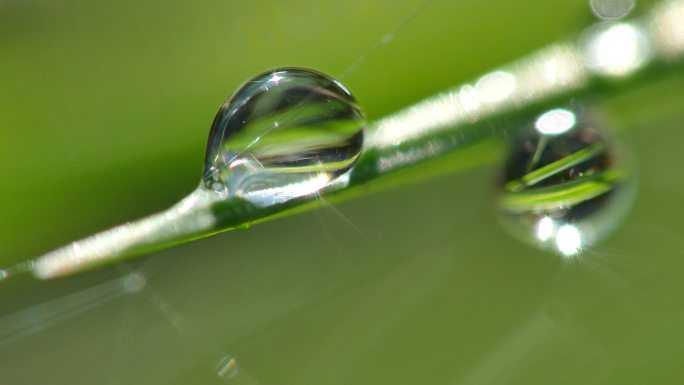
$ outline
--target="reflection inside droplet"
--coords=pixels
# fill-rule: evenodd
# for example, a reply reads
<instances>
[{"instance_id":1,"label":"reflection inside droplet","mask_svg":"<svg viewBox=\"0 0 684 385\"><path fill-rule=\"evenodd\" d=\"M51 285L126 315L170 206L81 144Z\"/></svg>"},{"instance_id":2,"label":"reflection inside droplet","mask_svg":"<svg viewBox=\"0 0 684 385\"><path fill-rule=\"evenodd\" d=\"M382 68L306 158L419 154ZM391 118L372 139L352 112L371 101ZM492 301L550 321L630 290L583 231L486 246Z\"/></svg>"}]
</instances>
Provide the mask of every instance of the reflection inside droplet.
<instances>
[{"instance_id":1,"label":"reflection inside droplet","mask_svg":"<svg viewBox=\"0 0 684 385\"><path fill-rule=\"evenodd\" d=\"M553 109L541 115L535 122L535 127L540 134L555 135L561 134L571 129L575 126L576 120L575 114L573 112L566 109Z\"/></svg>"},{"instance_id":2,"label":"reflection inside droplet","mask_svg":"<svg viewBox=\"0 0 684 385\"><path fill-rule=\"evenodd\" d=\"M328 76L312 70L296 68L285 68L267 72L255 77L243 85L220 109L213 123L207 148L203 181L203 187L228 195L240 197L262 206L277 203L316 192L330 184L352 167L362 149L365 118L353 97L343 85Z\"/></svg>"},{"instance_id":3,"label":"reflection inside droplet","mask_svg":"<svg viewBox=\"0 0 684 385\"><path fill-rule=\"evenodd\" d=\"M529 127L522 129L512 143L512 149L503 172L502 190L499 201L502 222L514 233L526 241L554 251L566 257L571 257L608 234L615 228L630 207L635 186L628 168L618 152L605 137L583 118L570 109L554 109L542 114Z\"/></svg>"}]
</instances>

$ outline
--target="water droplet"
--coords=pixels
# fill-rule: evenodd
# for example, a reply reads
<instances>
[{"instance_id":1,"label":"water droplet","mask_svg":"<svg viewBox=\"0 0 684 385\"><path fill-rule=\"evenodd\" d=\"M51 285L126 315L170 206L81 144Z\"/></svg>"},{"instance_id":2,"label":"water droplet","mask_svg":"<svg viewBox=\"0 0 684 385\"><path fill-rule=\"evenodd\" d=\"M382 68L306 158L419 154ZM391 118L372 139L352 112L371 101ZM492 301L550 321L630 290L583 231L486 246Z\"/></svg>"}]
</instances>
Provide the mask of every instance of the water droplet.
<instances>
[{"instance_id":1,"label":"water droplet","mask_svg":"<svg viewBox=\"0 0 684 385\"><path fill-rule=\"evenodd\" d=\"M524 240L568 257L574 256L612 231L628 211L634 191L634 182L623 155L596 129L588 121L569 109L554 109L540 115L527 129L523 129L512 142L511 152L504 168L499 202L503 223L515 234Z\"/></svg>"},{"instance_id":2,"label":"water droplet","mask_svg":"<svg viewBox=\"0 0 684 385\"><path fill-rule=\"evenodd\" d=\"M635 5L635 0L590 0L591 11L599 18L603 20L617 20L626 17L633 9Z\"/></svg>"},{"instance_id":3,"label":"water droplet","mask_svg":"<svg viewBox=\"0 0 684 385\"><path fill-rule=\"evenodd\" d=\"M364 115L351 94L341 83L324 74L312 70L296 68L283 68L260 74L245 83L226 101L217 114L212 126L206 151L204 175L202 184L206 188L233 196L238 196L261 205L267 205L314 193L326 186L353 166L361 151L363 143L363 130L366 124Z\"/></svg>"}]
</instances>

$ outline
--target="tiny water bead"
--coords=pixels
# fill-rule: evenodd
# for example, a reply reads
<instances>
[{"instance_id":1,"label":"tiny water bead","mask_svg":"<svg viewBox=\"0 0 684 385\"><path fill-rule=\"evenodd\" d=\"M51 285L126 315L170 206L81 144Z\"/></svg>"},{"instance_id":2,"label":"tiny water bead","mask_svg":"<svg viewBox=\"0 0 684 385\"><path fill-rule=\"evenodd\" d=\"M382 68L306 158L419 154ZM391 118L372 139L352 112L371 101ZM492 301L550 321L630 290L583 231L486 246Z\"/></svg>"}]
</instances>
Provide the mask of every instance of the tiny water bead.
<instances>
[{"instance_id":1,"label":"tiny water bead","mask_svg":"<svg viewBox=\"0 0 684 385\"><path fill-rule=\"evenodd\" d=\"M512 142L512 147L504 168L499 202L503 223L514 233L526 241L569 257L575 255L612 231L628 211L634 191L634 183L630 172L621 155L598 130L572 110L564 109L554 109L539 115L532 125L522 130Z\"/></svg>"},{"instance_id":2,"label":"tiny water bead","mask_svg":"<svg viewBox=\"0 0 684 385\"><path fill-rule=\"evenodd\" d=\"M241 86L221 107L212 125L207 147L202 185L206 188L232 196L238 196L262 205L270 204L313 193L326 186L352 167L361 152L363 144L363 131L366 124L365 116L352 95L341 83L320 72L299 68L282 68L259 74Z\"/></svg>"},{"instance_id":3,"label":"tiny water bead","mask_svg":"<svg viewBox=\"0 0 684 385\"><path fill-rule=\"evenodd\" d=\"M635 5L635 0L590 0L590 7L595 16L603 20L615 20L624 18L632 11Z\"/></svg>"}]
</instances>

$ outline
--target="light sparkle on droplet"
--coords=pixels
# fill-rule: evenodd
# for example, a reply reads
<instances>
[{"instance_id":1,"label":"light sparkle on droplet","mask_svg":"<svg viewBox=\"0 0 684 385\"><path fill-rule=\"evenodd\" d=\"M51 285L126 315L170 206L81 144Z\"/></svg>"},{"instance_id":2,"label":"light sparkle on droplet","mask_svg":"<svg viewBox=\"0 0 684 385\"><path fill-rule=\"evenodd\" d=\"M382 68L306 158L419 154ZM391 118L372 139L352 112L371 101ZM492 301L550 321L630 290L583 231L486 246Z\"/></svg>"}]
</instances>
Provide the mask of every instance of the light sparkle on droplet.
<instances>
[{"instance_id":1,"label":"light sparkle on droplet","mask_svg":"<svg viewBox=\"0 0 684 385\"><path fill-rule=\"evenodd\" d=\"M541 115L535 122L535 127L541 134L554 135L559 135L571 129L575 126L576 120L575 114L573 112L566 109L553 109Z\"/></svg>"},{"instance_id":2,"label":"light sparkle on droplet","mask_svg":"<svg viewBox=\"0 0 684 385\"><path fill-rule=\"evenodd\" d=\"M281 80L285 78L277 73L272 73L274 74L270 77L269 82L271 82L278 86Z\"/></svg>"},{"instance_id":3,"label":"light sparkle on droplet","mask_svg":"<svg viewBox=\"0 0 684 385\"><path fill-rule=\"evenodd\" d=\"M545 216L537 223L536 234L537 237L540 241L545 242L553 236L555 229L555 224L552 218Z\"/></svg>"},{"instance_id":4,"label":"light sparkle on droplet","mask_svg":"<svg viewBox=\"0 0 684 385\"><path fill-rule=\"evenodd\" d=\"M564 225L559 228L556 234L556 246L559 252L566 257L570 257L578 253L582 246L582 237L580 232L576 226L568 224L569 225Z\"/></svg>"}]
</instances>

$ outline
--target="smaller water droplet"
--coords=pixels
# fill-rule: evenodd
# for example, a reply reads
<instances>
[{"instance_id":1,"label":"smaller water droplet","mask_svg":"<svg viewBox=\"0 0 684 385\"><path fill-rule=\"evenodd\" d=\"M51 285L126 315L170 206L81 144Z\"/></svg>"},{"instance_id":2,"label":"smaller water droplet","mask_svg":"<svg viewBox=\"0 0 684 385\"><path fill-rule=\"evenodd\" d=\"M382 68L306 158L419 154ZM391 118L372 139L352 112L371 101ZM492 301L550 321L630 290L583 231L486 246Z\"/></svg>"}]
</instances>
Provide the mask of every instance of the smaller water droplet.
<instances>
[{"instance_id":1,"label":"smaller water droplet","mask_svg":"<svg viewBox=\"0 0 684 385\"><path fill-rule=\"evenodd\" d=\"M623 154L583 117L570 109L554 109L540 115L529 127L521 130L511 143L511 151L504 168L499 202L502 223L516 235L526 241L568 257L576 255L583 249L609 234L619 223L630 207L635 187L629 168L625 163Z\"/></svg>"},{"instance_id":2,"label":"smaller water droplet","mask_svg":"<svg viewBox=\"0 0 684 385\"><path fill-rule=\"evenodd\" d=\"M342 84L328 76L316 71L298 68L285 68L269 71L258 75L241 86L225 103L219 111L212 126L206 151L204 175L202 185L211 190L233 196L238 196L259 205L268 205L315 193L326 186L353 166L362 149L364 128L366 123L364 115L351 94Z\"/></svg>"},{"instance_id":3,"label":"smaller water droplet","mask_svg":"<svg viewBox=\"0 0 684 385\"><path fill-rule=\"evenodd\" d=\"M617 20L626 17L634 8L636 1L634 0L590 0L590 7L595 16L603 20Z\"/></svg>"}]
</instances>

